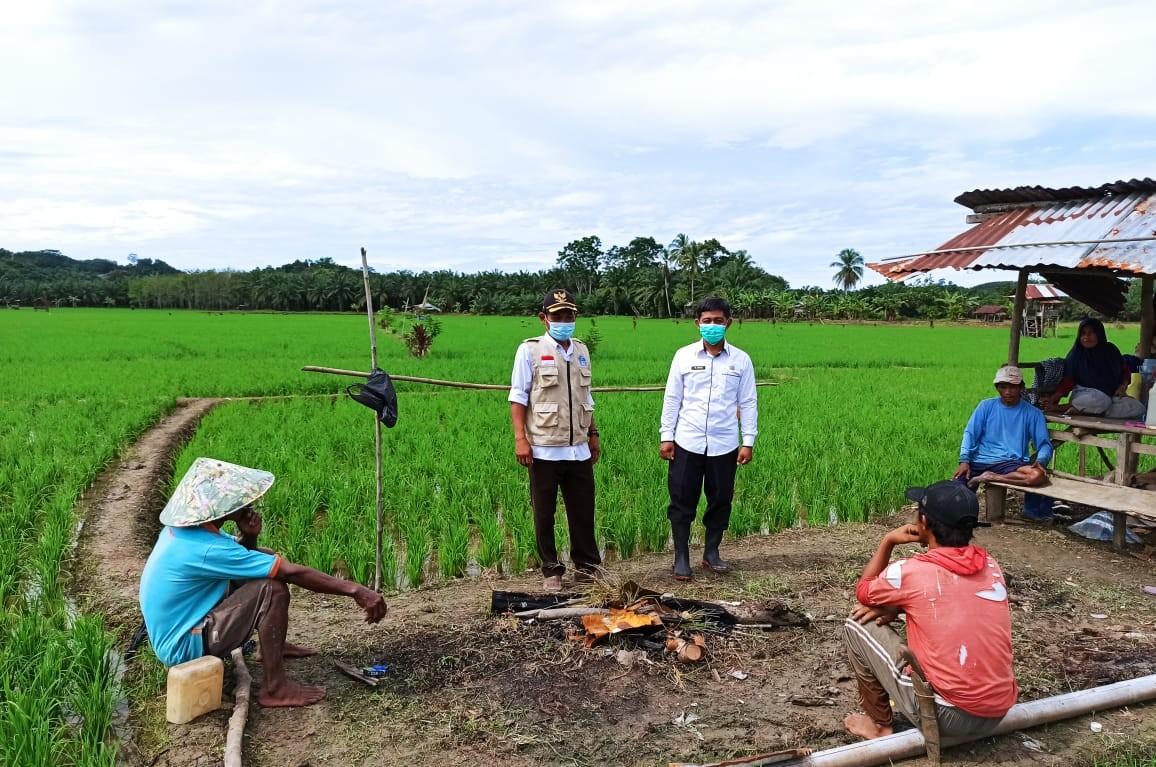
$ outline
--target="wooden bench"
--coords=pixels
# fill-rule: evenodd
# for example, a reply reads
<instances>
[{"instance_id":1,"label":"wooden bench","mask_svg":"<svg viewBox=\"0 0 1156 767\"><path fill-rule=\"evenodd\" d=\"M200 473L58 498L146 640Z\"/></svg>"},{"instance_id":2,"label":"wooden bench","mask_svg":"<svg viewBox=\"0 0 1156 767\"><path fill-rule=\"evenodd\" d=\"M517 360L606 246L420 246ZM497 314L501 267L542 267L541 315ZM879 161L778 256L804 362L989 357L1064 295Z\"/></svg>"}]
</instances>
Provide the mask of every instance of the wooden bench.
<instances>
[{"instance_id":1,"label":"wooden bench","mask_svg":"<svg viewBox=\"0 0 1156 767\"><path fill-rule=\"evenodd\" d=\"M1012 489L1107 510L1113 513L1113 545L1118 549L1124 549L1127 515L1132 515L1156 522L1156 492L1128 487L1064 473L1051 471L1046 484L1028 488L998 481L985 483L985 509L987 522L1002 522L1005 514L1007 489Z\"/></svg>"}]
</instances>

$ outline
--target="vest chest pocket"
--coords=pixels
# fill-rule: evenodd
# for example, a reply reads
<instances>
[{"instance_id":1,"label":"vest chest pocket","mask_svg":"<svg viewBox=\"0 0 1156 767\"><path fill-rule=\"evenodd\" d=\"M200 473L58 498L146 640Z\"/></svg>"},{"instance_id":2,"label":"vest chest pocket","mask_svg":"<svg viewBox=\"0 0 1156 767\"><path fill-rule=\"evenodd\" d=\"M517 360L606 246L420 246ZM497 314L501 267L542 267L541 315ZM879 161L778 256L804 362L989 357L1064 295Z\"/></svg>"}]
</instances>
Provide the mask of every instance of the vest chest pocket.
<instances>
[{"instance_id":1,"label":"vest chest pocket","mask_svg":"<svg viewBox=\"0 0 1156 767\"><path fill-rule=\"evenodd\" d=\"M582 389L587 389L591 386L592 378L591 370L587 367L579 367L579 384Z\"/></svg>"},{"instance_id":2,"label":"vest chest pocket","mask_svg":"<svg viewBox=\"0 0 1156 767\"><path fill-rule=\"evenodd\" d=\"M559 407L558 403L546 403L533 403L533 417L535 427L540 430L551 429L556 428L559 424Z\"/></svg>"},{"instance_id":3,"label":"vest chest pocket","mask_svg":"<svg viewBox=\"0 0 1156 767\"><path fill-rule=\"evenodd\" d=\"M557 366L548 366L544 365L538 368L537 375L537 384L538 388L547 388L559 385L559 376Z\"/></svg>"}]
</instances>

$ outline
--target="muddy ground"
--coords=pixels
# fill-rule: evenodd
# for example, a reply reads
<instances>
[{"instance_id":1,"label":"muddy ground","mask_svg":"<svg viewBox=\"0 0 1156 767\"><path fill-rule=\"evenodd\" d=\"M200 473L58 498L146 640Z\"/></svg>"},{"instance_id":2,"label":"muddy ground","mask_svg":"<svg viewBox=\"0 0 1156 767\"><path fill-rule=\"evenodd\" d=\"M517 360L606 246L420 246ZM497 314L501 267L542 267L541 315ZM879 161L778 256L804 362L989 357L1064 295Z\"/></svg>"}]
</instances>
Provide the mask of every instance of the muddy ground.
<instances>
[{"instance_id":1,"label":"muddy ground","mask_svg":"<svg viewBox=\"0 0 1156 767\"><path fill-rule=\"evenodd\" d=\"M551 626L527 626L488 614L491 590L532 590L541 582L532 574L500 578L496 573L391 597L390 614L379 626L367 627L350 601L295 590L289 638L360 667L381 658L392 667L379 689L371 689L339 674L323 657L290 661L292 676L328 687L328 699L309 709L252 710L245 743L246 764L262 766L436 764L504 765L656 765L674 761L700 762L799 746L821 749L851 742L840 721L855 705L855 691L839 641L838 626L851 607L857 574L888 525L876 524L794 529L726 544L725 551L738 571L728 576L701 575L689 586L671 579L668 555L646 555L612 565L613 577L696 598L749 601L773 598L815 618L809 629L748 630L710 638L708 661L687 667L660 658L625 669L599 647L585 650ZM1012 598L1017 672L1023 701L1156 672L1156 599L1141 588L1156 582L1151 562L1073 537L1060 528L1010 524L979 532L978 539L1003 563ZM137 623L135 583L156 531L157 485L164 486L172 448L210 405L185 402L105 475L85 498L87 523L78 552L76 588L84 604L102 610L126 636ZM1156 704L1096 714L1102 733L1090 732L1090 716L947 750L946 764L1085 765L1119 750L1156 753ZM129 763L182 766L220 763L229 708L182 726L163 724L163 690L135 703L125 753Z\"/></svg>"}]
</instances>

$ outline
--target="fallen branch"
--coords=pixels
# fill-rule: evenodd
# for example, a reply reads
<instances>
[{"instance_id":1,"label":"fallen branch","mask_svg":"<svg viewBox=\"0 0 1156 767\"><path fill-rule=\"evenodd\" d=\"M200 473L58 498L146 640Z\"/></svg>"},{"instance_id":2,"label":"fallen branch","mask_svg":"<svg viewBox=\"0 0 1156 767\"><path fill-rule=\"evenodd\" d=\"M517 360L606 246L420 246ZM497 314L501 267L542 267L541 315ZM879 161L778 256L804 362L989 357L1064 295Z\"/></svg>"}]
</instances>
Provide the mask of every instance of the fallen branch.
<instances>
[{"instance_id":1,"label":"fallen branch","mask_svg":"<svg viewBox=\"0 0 1156 767\"><path fill-rule=\"evenodd\" d=\"M594 615L600 615L609 614L610 610L605 608L587 607L564 607L557 608L530 610L515 613L515 617L526 619L549 620L564 619Z\"/></svg>"},{"instance_id":2,"label":"fallen branch","mask_svg":"<svg viewBox=\"0 0 1156 767\"><path fill-rule=\"evenodd\" d=\"M224 757L224 767L242 767L242 755L243 737L248 715L251 690L251 675L245 662L242 649L238 648L231 652L235 676L234 709L229 721Z\"/></svg>"}]
</instances>

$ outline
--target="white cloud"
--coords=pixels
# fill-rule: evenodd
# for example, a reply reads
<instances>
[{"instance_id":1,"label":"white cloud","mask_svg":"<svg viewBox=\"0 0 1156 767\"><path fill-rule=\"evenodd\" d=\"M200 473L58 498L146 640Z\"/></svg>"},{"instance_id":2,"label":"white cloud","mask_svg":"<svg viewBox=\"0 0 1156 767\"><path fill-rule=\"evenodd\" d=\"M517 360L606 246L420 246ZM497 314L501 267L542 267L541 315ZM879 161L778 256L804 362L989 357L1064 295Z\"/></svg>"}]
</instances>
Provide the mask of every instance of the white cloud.
<instances>
[{"instance_id":1,"label":"white cloud","mask_svg":"<svg viewBox=\"0 0 1156 767\"><path fill-rule=\"evenodd\" d=\"M517 268L547 265L567 240L595 232L611 245L637 235L717 237L796 283L828 284L831 254L851 245L872 259L934 247L961 228L963 211L949 201L966 188L1032 183L1069 185L1150 174L1156 104L1142 96L1156 6L1140 2L889 3L858 7L832 2L569 2L318 3L301 0L244 5L223 2L90 4L44 0L33 4L6 3L0 33L0 71L22 73L6 80L0 132L0 248L59 247L78 257L121 257L130 250L186 268L259 265L327 255L352 264L362 243L394 267Z\"/></svg>"}]
</instances>

